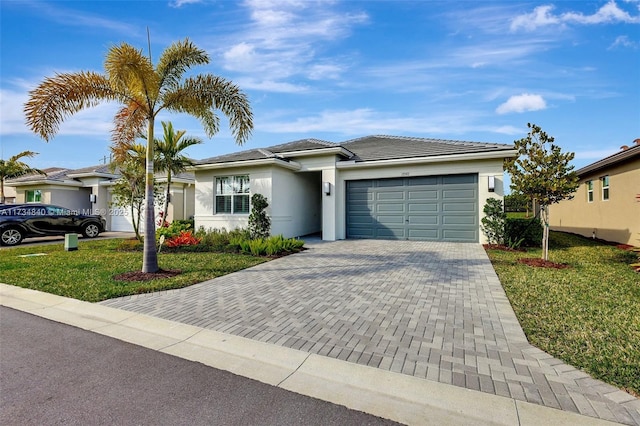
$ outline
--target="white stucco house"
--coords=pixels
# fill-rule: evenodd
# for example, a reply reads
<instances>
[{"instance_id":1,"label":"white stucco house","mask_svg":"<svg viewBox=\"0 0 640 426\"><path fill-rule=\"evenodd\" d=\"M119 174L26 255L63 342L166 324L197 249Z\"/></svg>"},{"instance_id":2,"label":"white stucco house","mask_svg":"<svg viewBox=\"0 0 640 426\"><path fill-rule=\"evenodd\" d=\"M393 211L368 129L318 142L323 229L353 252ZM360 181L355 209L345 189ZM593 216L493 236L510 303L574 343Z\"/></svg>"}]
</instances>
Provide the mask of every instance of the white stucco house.
<instances>
[{"instance_id":1,"label":"white stucco house","mask_svg":"<svg viewBox=\"0 0 640 426\"><path fill-rule=\"evenodd\" d=\"M441 241L484 242L485 238L480 229L483 207L489 197L503 198L503 161L516 155L513 145L394 136L369 136L338 143L309 138L266 148L253 149L197 161L192 170L195 176L195 227L231 229L248 226L251 194L260 193L270 202L267 211L272 221L272 233L292 237L321 233L322 239L331 241L349 238L406 239Z\"/></svg>"},{"instance_id":2,"label":"white stucco house","mask_svg":"<svg viewBox=\"0 0 640 426\"><path fill-rule=\"evenodd\" d=\"M105 164L78 169L53 168L42 170L47 174L43 175L36 174L28 175L6 181L5 186L15 189L15 203L39 202L57 205L81 212L102 215L107 221L107 230L112 231L133 232L133 227L131 215L128 209L118 207L113 204L112 187L121 174L110 169L109 165ZM172 177L168 215L168 220L181 219L193 217L195 187L193 173L183 173ZM166 185L166 176L159 174L156 178L160 184Z\"/></svg>"}]
</instances>

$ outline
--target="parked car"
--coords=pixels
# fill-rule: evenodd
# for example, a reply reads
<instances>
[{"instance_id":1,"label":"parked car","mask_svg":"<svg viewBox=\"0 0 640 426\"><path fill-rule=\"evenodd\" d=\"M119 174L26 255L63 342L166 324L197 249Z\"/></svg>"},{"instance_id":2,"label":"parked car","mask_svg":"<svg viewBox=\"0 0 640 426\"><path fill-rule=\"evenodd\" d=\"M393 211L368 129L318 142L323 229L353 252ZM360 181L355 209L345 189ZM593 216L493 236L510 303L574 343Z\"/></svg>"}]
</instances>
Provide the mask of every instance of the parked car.
<instances>
[{"instance_id":1,"label":"parked car","mask_svg":"<svg viewBox=\"0 0 640 426\"><path fill-rule=\"evenodd\" d=\"M104 218L98 215L82 214L60 206L29 203L31 204L22 204L0 205L0 245L12 246L20 244L24 238L61 235L69 233L81 233L84 237L91 238L97 237L106 227L106 222Z\"/></svg>"}]
</instances>

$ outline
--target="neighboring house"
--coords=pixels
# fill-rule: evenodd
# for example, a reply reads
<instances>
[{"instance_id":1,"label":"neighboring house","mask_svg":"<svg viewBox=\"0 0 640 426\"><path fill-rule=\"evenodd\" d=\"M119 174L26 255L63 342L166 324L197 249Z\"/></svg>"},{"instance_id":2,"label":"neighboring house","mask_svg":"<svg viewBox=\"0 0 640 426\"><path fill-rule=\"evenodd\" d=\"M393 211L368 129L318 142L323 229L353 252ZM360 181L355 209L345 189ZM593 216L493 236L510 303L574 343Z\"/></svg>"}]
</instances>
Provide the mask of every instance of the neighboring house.
<instances>
[{"instance_id":1,"label":"neighboring house","mask_svg":"<svg viewBox=\"0 0 640 426\"><path fill-rule=\"evenodd\" d=\"M269 203L267 212L272 222L272 233L292 237L321 233L323 241L349 238L402 239L472 242L486 241L479 228L484 205L489 197L503 198L503 160L517 155L512 145L391 136L369 136L340 143L309 139L200 160L191 170L195 173L195 227L232 229L247 226L250 209L250 195L257 193L264 195Z\"/></svg>"},{"instance_id":2,"label":"neighboring house","mask_svg":"<svg viewBox=\"0 0 640 426\"><path fill-rule=\"evenodd\" d=\"M608 241L640 246L640 140L636 140L636 144L631 147L623 147L622 151L577 170L579 178L579 187L573 199L563 201L550 207L550 229L564 231Z\"/></svg>"},{"instance_id":3,"label":"neighboring house","mask_svg":"<svg viewBox=\"0 0 640 426\"><path fill-rule=\"evenodd\" d=\"M111 171L108 165L101 165L73 170L58 168L43 170L47 175L28 175L6 181L5 186L16 188L16 203L39 202L58 205L85 213L101 214L107 221L107 229L111 231L133 232L133 228L129 209L115 207L112 203L111 189L115 182L121 176L116 172ZM195 191L193 174L185 173L172 177L172 184L168 214L169 221L176 219L185 219L193 216L194 197ZM166 183L166 177L159 174L156 180L161 183Z\"/></svg>"}]
</instances>

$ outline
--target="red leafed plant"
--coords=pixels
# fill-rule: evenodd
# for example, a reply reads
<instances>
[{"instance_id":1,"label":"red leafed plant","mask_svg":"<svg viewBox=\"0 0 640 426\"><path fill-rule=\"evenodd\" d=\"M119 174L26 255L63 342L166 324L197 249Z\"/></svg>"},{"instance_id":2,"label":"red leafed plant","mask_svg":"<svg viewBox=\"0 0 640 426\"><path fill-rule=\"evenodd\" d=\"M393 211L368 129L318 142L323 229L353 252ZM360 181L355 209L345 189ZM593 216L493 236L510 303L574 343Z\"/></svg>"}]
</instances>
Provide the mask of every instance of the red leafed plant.
<instances>
[{"instance_id":1,"label":"red leafed plant","mask_svg":"<svg viewBox=\"0 0 640 426\"><path fill-rule=\"evenodd\" d=\"M201 239L194 236L191 231L181 231L179 235L172 237L165 242L166 246L170 248L189 245L196 245L200 243Z\"/></svg>"}]
</instances>

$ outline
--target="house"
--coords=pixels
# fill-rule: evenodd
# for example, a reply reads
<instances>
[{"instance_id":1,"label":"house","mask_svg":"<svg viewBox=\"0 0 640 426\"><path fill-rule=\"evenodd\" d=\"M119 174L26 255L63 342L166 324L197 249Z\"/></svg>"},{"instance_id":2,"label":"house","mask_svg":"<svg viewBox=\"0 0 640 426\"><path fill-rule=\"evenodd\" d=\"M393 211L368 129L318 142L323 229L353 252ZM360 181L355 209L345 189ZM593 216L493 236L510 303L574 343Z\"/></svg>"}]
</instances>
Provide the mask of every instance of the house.
<instances>
[{"instance_id":1,"label":"house","mask_svg":"<svg viewBox=\"0 0 640 426\"><path fill-rule=\"evenodd\" d=\"M109 165L100 165L78 169L51 168L43 170L46 175L32 174L5 181L5 186L15 188L16 194L15 203L39 202L57 205L81 212L102 215L107 221L107 229L111 231L133 232L133 227L130 213L128 209L114 206L111 190L120 175L117 171L112 171ZM193 174L183 173L172 177L172 183L168 213L168 220L190 218L193 214L195 188ZM166 182L166 176L159 174L156 179L162 184Z\"/></svg>"},{"instance_id":2,"label":"house","mask_svg":"<svg viewBox=\"0 0 640 426\"><path fill-rule=\"evenodd\" d=\"M564 200L557 204L550 206L550 229L574 233L589 237L636 246L640 246L640 139L637 139L632 147L623 147L621 151L586 166L576 171L579 177L579 186L572 200Z\"/></svg>"},{"instance_id":3,"label":"house","mask_svg":"<svg viewBox=\"0 0 640 426\"><path fill-rule=\"evenodd\" d=\"M250 195L257 193L264 195L270 204L267 211L272 221L272 233L292 237L321 233L322 239L330 241L351 238L402 239L472 242L485 241L480 229L484 205L488 197L503 198L503 160L517 155L512 145L393 136L369 136L338 143L309 138L270 147L248 150L201 160L191 169L195 175L195 227L232 229L247 226L250 209Z\"/></svg>"}]
</instances>

